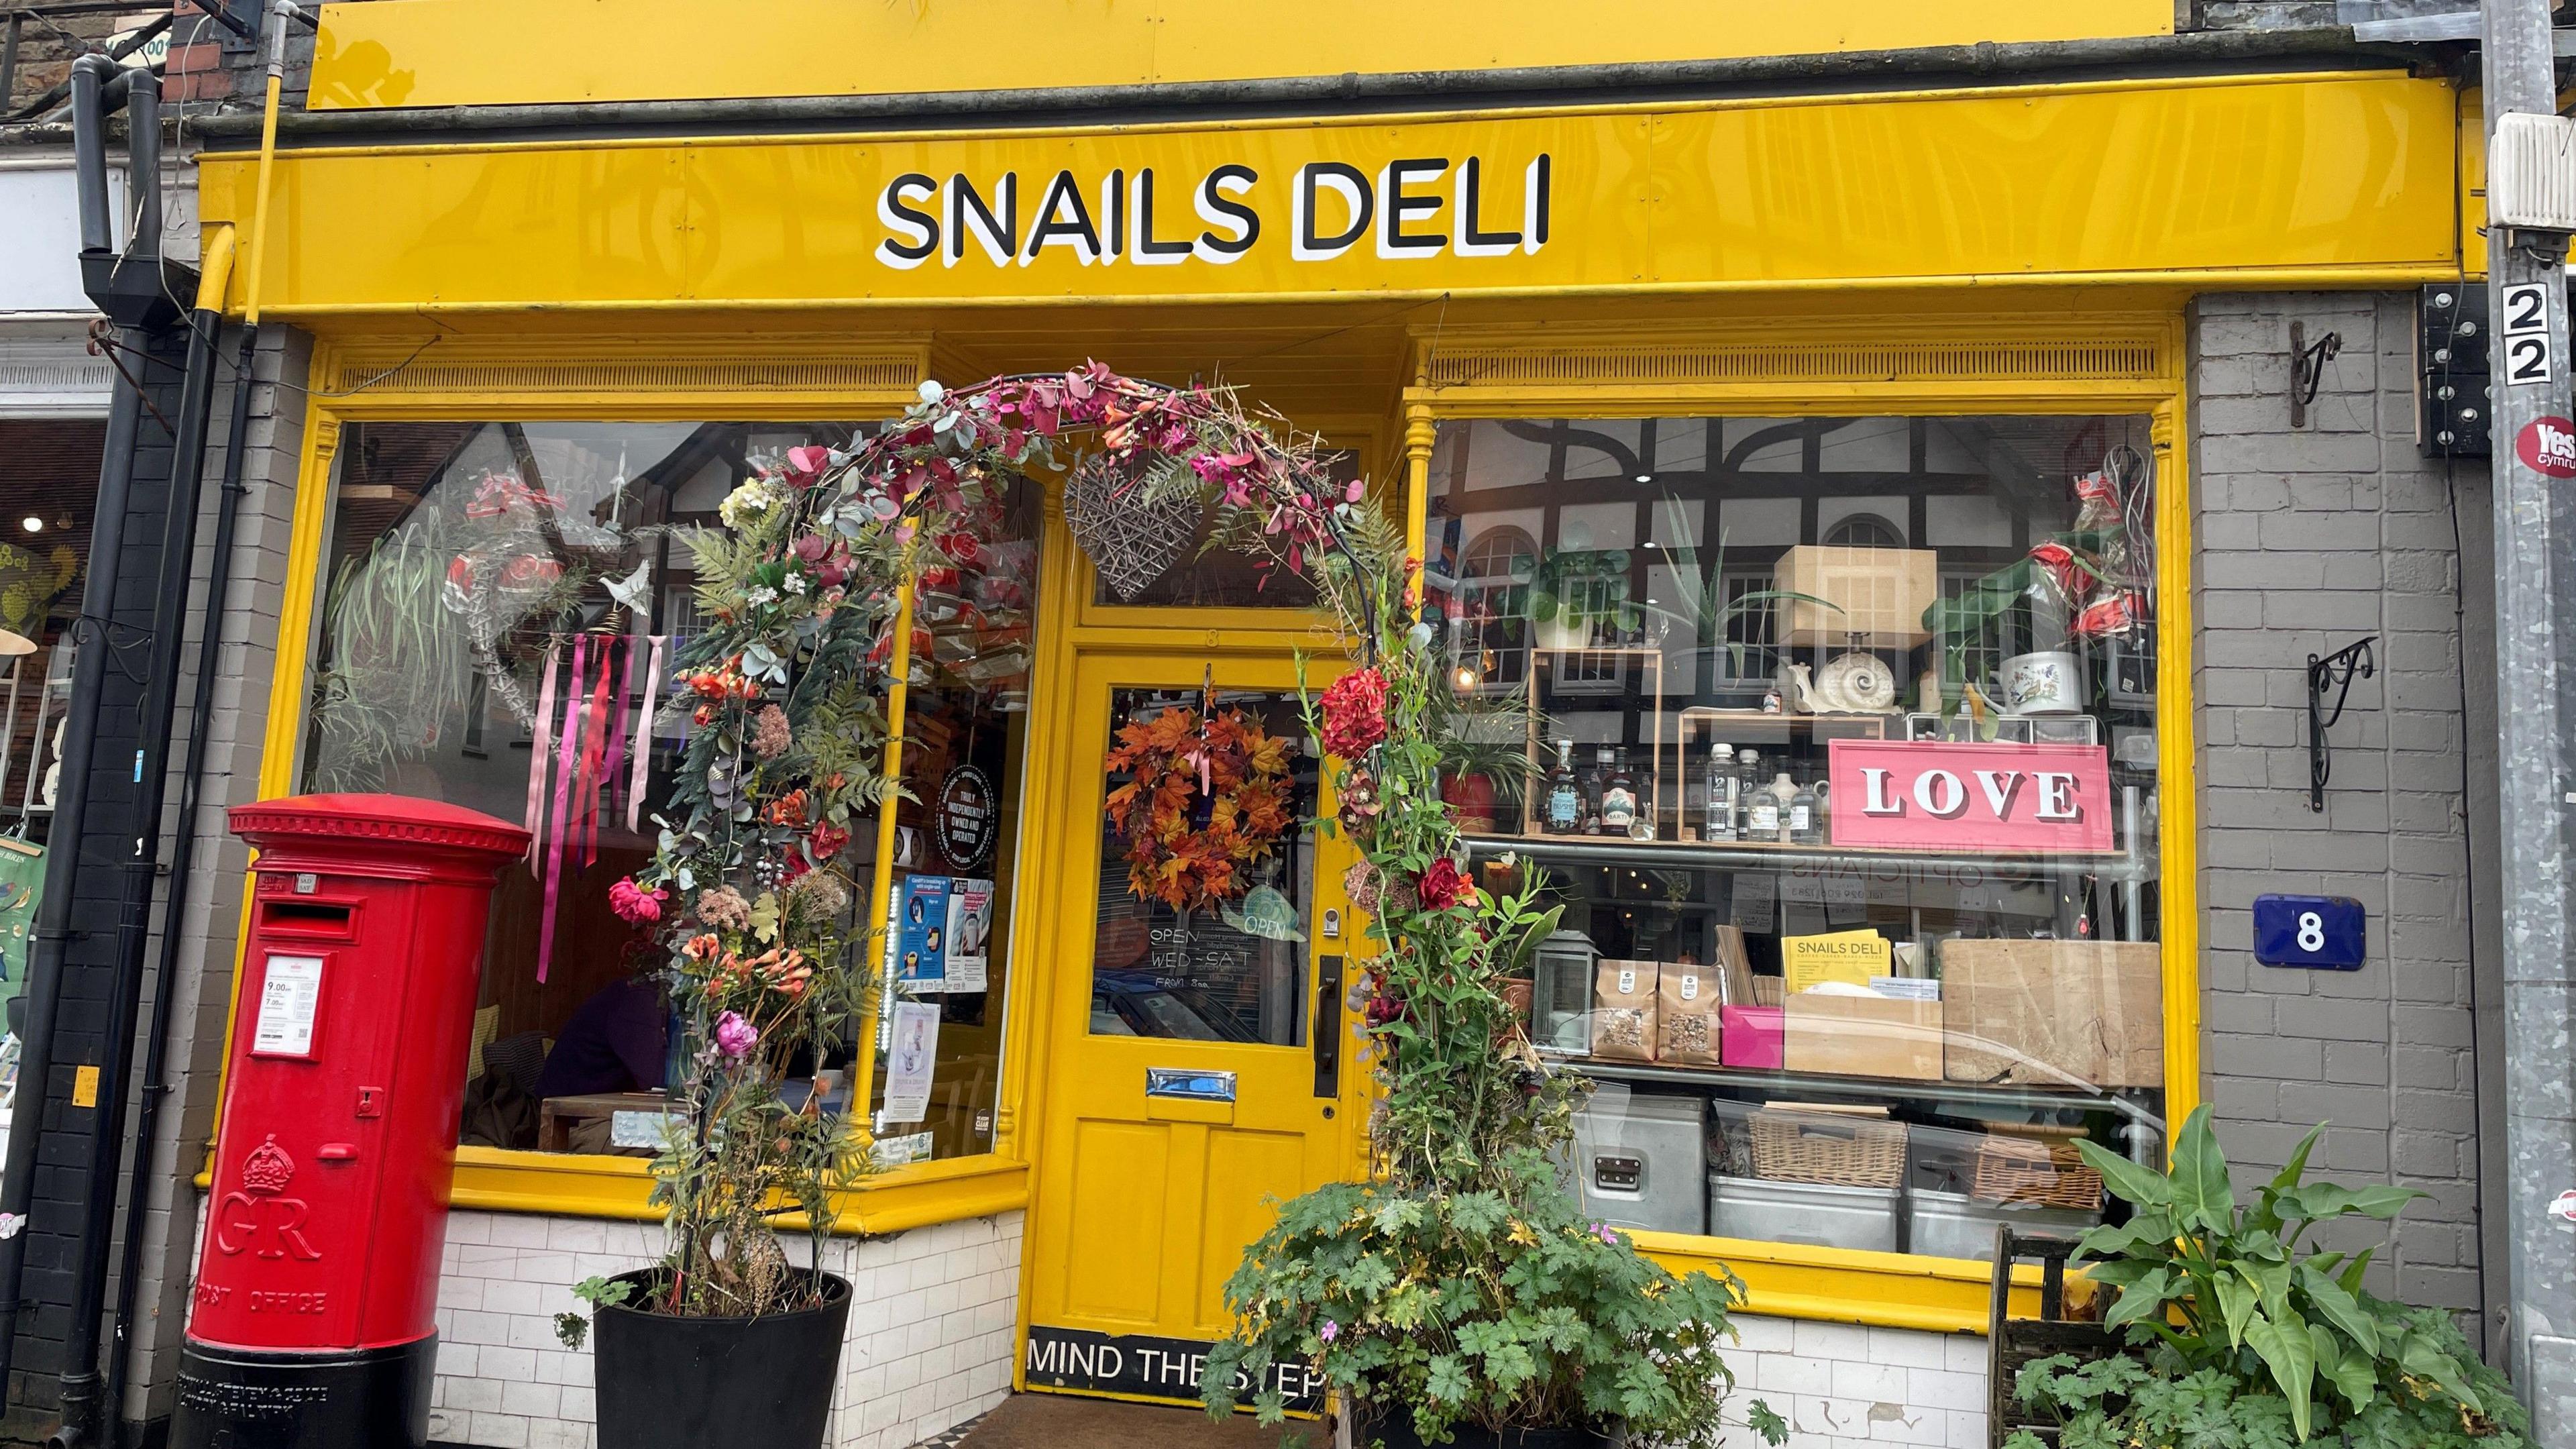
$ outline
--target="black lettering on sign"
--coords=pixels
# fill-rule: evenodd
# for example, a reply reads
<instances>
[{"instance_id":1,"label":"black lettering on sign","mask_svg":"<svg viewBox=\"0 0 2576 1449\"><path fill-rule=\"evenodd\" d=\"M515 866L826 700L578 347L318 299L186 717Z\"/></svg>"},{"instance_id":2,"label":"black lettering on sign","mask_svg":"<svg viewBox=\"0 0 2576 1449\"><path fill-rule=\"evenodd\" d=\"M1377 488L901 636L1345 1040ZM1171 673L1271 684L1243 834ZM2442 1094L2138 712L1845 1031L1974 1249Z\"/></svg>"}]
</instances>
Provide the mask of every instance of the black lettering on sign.
<instances>
[{"instance_id":1,"label":"black lettering on sign","mask_svg":"<svg viewBox=\"0 0 2576 1449\"><path fill-rule=\"evenodd\" d=\"M1024 1350L1024 1370L1027 1383L1048 1387L1128 1395L1194 1405L1200 1401L1199 1383L1211 1345L1207 1342L1145 1335L1111 1336L1094 1331L1032 1324ZM1314 1413L1322 1410L1325 1381L1322 1372L1309 1364L1282 1364L1267 1371L1265 1385L1255 1386L1239 1376L1236 1388L1246 1402L1262 1388L1278 1388L1292 1411Z\"/></svg>"}]
</instances>

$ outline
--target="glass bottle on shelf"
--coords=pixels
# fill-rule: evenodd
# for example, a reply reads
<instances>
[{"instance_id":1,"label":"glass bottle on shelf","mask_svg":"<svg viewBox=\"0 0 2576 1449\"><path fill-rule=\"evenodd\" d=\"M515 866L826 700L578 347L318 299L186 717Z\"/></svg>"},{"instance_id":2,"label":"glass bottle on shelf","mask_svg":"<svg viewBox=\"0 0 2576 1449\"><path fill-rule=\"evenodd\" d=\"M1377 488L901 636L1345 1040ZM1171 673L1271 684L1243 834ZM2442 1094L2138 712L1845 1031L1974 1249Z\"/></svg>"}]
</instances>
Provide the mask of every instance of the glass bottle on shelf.
<instances>
[{"instance_id":1,"label":"glass bottle on shelf","mask_svg":"<svg viewBox=\"0 0 2576 1449\"><path fill-rule=\"evenodd\" d=\"M1541 823L1545 833L1562 835L1578 833L1583 812L1582 791L1572 764L1572 741L1560 738L1557 742L1557 763L1548 780Z\"/></svg>"},{"instance_id":2,"label":"glass bottle on shelf","mask_svg":"<svg viewBox=\"0 0 2576 1449\"><path fill-rule=\"evenodd\" d=\"M1796 844L1819 844L1821 838L1817 830L1818 812L1818 798L1815 785L1809 783L1797 786L1789 807L1789 835Z\"/></svg>"},{"instance_id":3,"label":"glass bottle on shelf","mask_svg":"<svg viewBox=\"0 0 2576 1449\"><path fill-rule=\"evenodd\" d=\"M1787 770L1781 769L1769 788L1774 801L1775 831L1773 837L1781 844L1794 843L1792 820L1798 788Z\"/></svg>"},{"instance_id":4,"label":"glass bottle on shelf","mask_svg":"<svg viewBox=\"0 0 2576 1449\"><path fill-rule=\"evenodd\" d=\"M1604 835L1634 838L1640 812L1638 791L1623 747L1617 751L1605 777L1602 801L1602 826Z\"/></svg>"},{"instance_id":5,"label":"glass bottle on shelf","mask_svg":"<svg viewBox=\"0 0 2576 1449\"><path fill-rule=\"evenodd\" d=\"M1739 752L1739 793L1742 810L1739 834L1748 842L1770 843L1779 839L1780 803L1769 784L1760 777L1758 752L1748 749Z\"/></svg>"},{"instance_id":6,"label":"glass bottle on shelf","mask_svg":"<svg viewBox=\"0 0 2576 1449\"><path fill-rule=\"evenodd\" d=\"M1608 828L1606 819L1613 768L1613 748L1607 745L1597 746L1593 767L1584 780L1584 791L1587 807L1583 832L1590 835L1618 834L1625 836L1625 823L1621 824L1615 831ZM1633 796L1630 807L1633 813Z\"/></svg>"},{"instance_id":7,"label":"glass bottle on shelf","mask_svg":"<svg viewBox=\"0 0 2576 1449\"><path fill-rule=\"evenodd\" d=\"M1830 844L1832 839L1830 822L1831 818L1831 800L1829 779L1818 779L1814 785L1815 804L1814 811L1814 841L1819 844Z\"/></svg>"},{"instance_id":8,"label":"glass bottle on shelf","mask_svg":"<svg viewBox=\"0 0 2576 1449\"><path fill-rule=\"evenodd\" d=\"M1737 800L1734 753L1730 745L1721 742L1712 744L1707 773L1707 791L1703 837L1710 842L1731 842L1737 838L1736 810Z\"/></svg>"}]
</instances>

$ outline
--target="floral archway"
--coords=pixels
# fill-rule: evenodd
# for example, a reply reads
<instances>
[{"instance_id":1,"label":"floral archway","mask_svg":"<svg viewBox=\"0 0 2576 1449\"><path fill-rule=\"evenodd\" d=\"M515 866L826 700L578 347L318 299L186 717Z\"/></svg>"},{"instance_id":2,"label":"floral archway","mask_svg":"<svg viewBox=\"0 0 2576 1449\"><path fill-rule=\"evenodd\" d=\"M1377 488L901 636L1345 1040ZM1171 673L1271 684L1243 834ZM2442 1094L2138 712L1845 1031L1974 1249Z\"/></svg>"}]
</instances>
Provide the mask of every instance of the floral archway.
<instances>
[{"instance_id":1,"label":"floral archway","mask_svg":"<svg viewBox=\"0 0 2576 1449\"><path fill-rule=\"evenodd\" d=\"M1212 518L1204 546L1242 549L1309 582L1338 622L1351 666L1308 704L1307 725L1331 757L1341 830L1357 849L1353 899L1370 915L1363 1011L1379 1096L1370 1131L1376 1177L1291 1203L1230 1290L1238 1333L1211 1362L1212 1403L1234 1373L1294 1357L1320 1362L1339 1391L1409 1403L1421 1427L1566 1410L1680 1430L1712 1421L1724 1389L1714 1347L1737 1292L1704 1276L1675 1281L1610 1232L1581 1222L1555 1189L1546 1153L1564 1140L1578 1080L1543 1066L1498 987L1515 960L1555 926L1533 871L1480 890L1439 792L1441 684L1404 529L1356 483L1336 484L1322 443L1245 409L1230 389L1145 383L1094 363L1062 374L1008 376L953 390L933 385L885 432L847 449L797 448L724 501L724 530L694 536L704 628L677 662L695 717L654 862L613 894L628 920L660 923L695 1054L679 1091L694 1129L655 1165L671 1228L664 1311L751 1314L813 1301L820 1282L787 1267L773 1224L801 1210L820 1249L836 1193L866 1171L863 1090L845 1114L792 1104L781 1090L798 1045L869 1040L877 951L864 948L888 894L907 693L915 676L915 594L973 561L999 521L998 491L1017 474L1064 469L1074 530L1114 587ZM1585 1293L1612 1292L1623 1313L1596 1343L1566 1337L1470 1360L1435 1353L1445 1338L1400 1327L1456 1319L1501 1334L1526 1292L1493 1278L1443 1306L1407 1296L1413 1277L1327 1274L1320 1265L1376 1253L1489 1269L1545 1254L1586 1318ZM872 813L878 842L870 881L852 879L849 847Z\"/></svg>"}]
</instances>

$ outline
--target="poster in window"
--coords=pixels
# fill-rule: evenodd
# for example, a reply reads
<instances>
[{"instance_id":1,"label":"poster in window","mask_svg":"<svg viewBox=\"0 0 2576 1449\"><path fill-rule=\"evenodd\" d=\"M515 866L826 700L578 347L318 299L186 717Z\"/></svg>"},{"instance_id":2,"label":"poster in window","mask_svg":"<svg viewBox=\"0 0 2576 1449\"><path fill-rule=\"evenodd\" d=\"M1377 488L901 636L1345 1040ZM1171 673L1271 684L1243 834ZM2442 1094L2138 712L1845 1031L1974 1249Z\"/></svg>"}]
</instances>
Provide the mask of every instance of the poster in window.
<instances>
[{"instance_id":1,"label":"poster in window","mask_svg":"<svg viewBox=\"0 0 2576 1449\"><path fill-rule=\"evenodd\" d=\"M950 881L946 905L946 935L943 960L946 990L953 993L972 993L987 989L990 933L992 929L994 881L960 878Z\"/></svg>"},{"instance_id":2,"label":"poster in window","mask_svg":"<svg viewBox=\"0 0 2576 1449\"><path fill-rule=\"evenodd\" d=\"M915 875L906 879L899 928L896 979L914 993L934 993L949 990L945 966L950 878L942 876Z\"/></svg>"},{"instance_id":3,"label":"poster in window","mask_svg":"<svg viewBox=\"0 0 2576 1449\"><path fill-rule=\"evenodd\" d=\"M936 1003L900 1002L893 1010L891 1041L888 1049L882 1122L892 1125L920 1123L926 1116L934 1073L940 1012Z\"/></svg>"}]
</instances>

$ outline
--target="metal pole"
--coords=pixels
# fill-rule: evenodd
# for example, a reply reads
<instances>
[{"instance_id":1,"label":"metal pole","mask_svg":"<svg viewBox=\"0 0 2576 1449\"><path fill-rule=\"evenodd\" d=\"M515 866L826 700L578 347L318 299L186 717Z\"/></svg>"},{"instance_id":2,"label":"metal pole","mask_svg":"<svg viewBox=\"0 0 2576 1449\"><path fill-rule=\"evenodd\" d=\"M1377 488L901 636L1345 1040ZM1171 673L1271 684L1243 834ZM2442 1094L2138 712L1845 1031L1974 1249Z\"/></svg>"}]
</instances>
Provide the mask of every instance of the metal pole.
<instances>
[{"instance_id":1,"label":"metal pole","mask_svg":"<svg viewBox=\"0 0 2576 1449\"><path fill-rule=\"evenodd\" d=\"M2517 686L2516 706L2500 712L2500 832L2504 885L2505 1079L2516 1085L2502 1104L2508 1164L2504 1193L2511 1247L2505 1339L2511 1377L2533 1416L2535 1441L2544 1449L2576 1449L2576 1231L2548 1215L2553 1199L2576 1186L2576 1086L2570 1074L2571 969L2570 827L2576 819L2576 657L2576 597L2576 496L2533 466L2545 433L2564 436L2571 427L2564 240L2488 227L2494 497L2497 516L2496 642L2499 676ZM2549 0L2484 0L2483 83L2488 136L2507 113L2557 114ZM2545 309L2546 368L2516 374L2507 341L2515 304L2530 312L2533 295Z\"/></svg>"}]
</instances>

